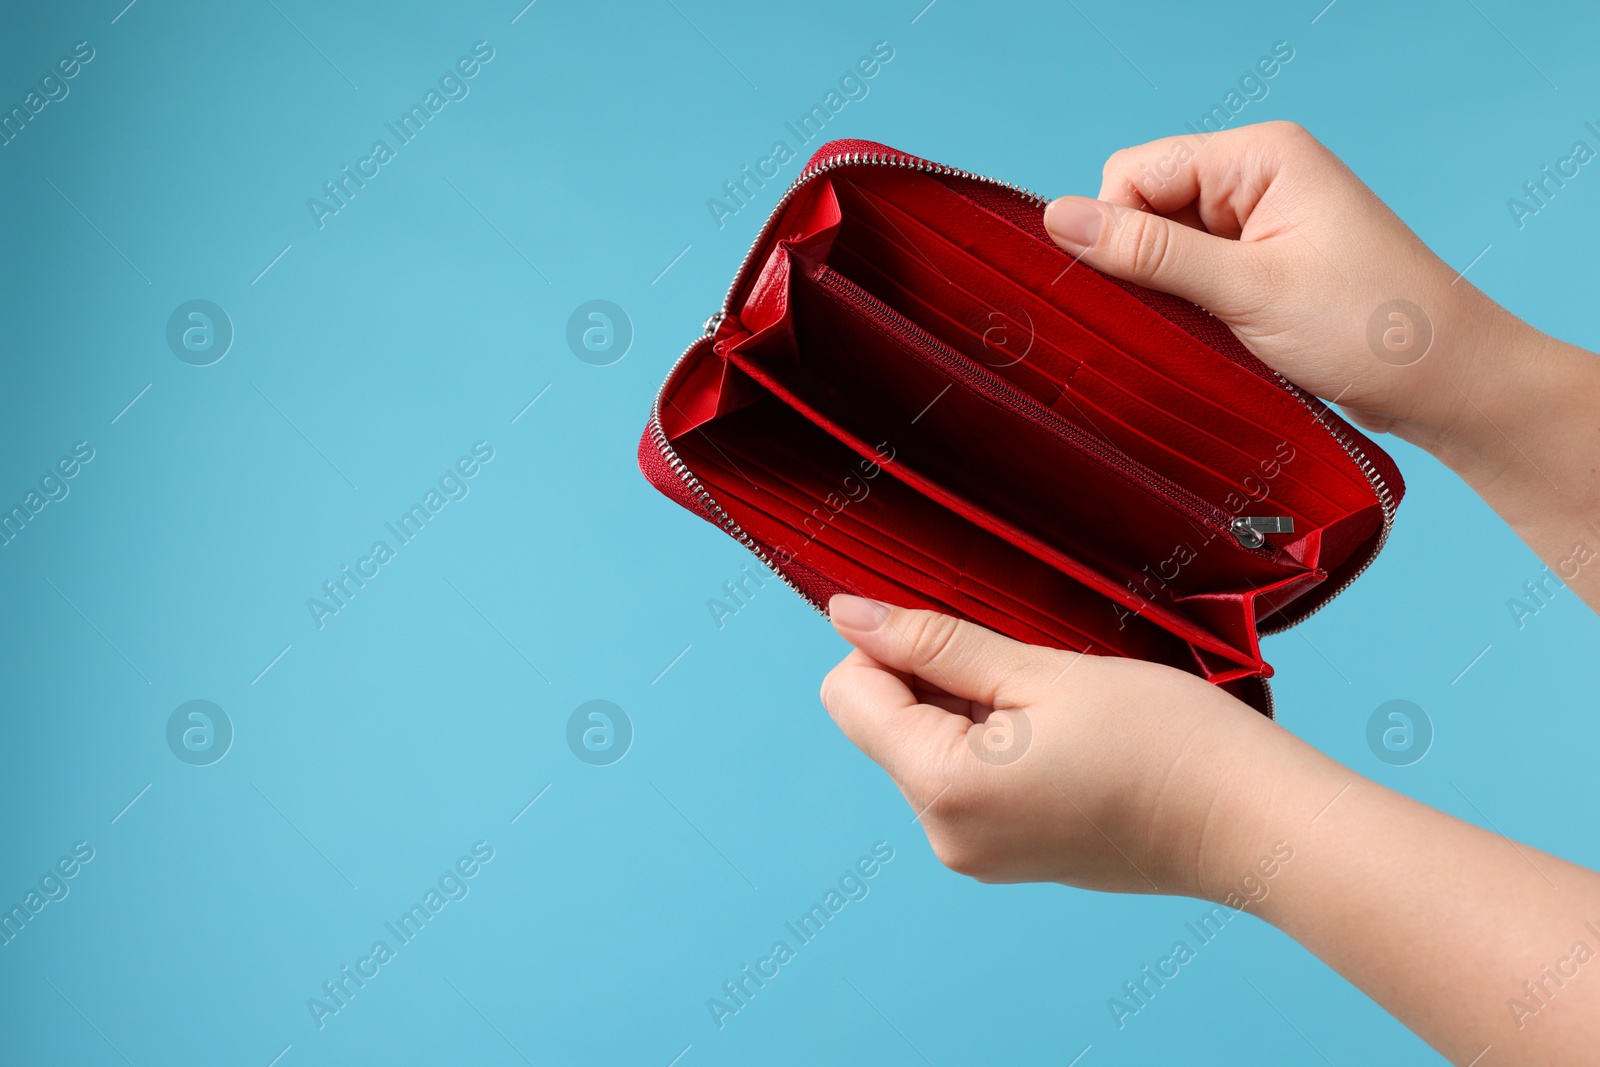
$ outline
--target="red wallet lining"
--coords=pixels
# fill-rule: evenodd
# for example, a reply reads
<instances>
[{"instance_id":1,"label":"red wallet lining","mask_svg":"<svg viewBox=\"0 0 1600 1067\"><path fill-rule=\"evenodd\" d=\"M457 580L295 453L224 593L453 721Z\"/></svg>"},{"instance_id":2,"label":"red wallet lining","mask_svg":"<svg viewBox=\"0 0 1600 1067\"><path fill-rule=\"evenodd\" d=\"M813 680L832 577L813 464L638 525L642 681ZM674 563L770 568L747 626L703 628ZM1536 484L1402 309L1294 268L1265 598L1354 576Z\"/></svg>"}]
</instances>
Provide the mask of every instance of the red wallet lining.
<instances>
[{"instance_id":1,"label":"red wallet lining","mask_svg":"<svg viewBox=\"0 0 1600 1067\"><path fill-rule=\"evenodd\" d=\"M859 551L842 551L832 542L836 538L845 539L876 554L880 561L876 569L888 574L901 576L904 586L921 590L967 587L966 593L995 614L1026 625L1034 625L1016 609L1020 602L961 566L926 554L918 546L877 526L857 507L847 507L823 521L817 519L814 505L825 504L825 498L785 480L786 488L797 491L801 501L790 500L767 482L756 493L740 489L736 471L724 471L722 493L806 538L797 548L790 546L796 560L808 564L807 552L814 546L847 557L859 558ZM1096 643L1087 632L1034 604L1030 609L1053 624L1053 632L1066 631L1080 638L1073 647L1086 648ZM780 513L773 504L785 505L800 515ZM1127 653L1102 639L1100 643L1123 654ZM739 455L740 465L752 464L748 456ZM771 470L762 469L763 475L774 476ZM988 533L975 525L975 532Z\"/></svg>"},{"instance_id":2,"label":"red wallet lining","mask_svg":"<svg viewBox=\"0 0 1600 1067\"><path fill-rule=\"evenodd\" d=\"M1264 469L1273 472L1268 480L1293 482L1294 488L1273 495L1283 514L1296 518L1300 532L1334 521L1349 510L1317 483L1293 476L1286 464L1271 465L1270 458L1252 456L1246 449L1135 394L1098 367L1067 354L1035 332L1027 357L1009 366L997 365L1006 352L985 346L982 334L877 266L867 255L853 246L860 233L844 232L835 243L827 258L915 322L975 358L993 372L1009 379L1019 388L1076 421L1081 421L1142 463L1218 502L1235 493L1241 498L1255 496ZM1201 446L1213 450L1220 446L1234 452L1245 475L1215 469L1194 458ZM1004 315L955 284L939 285L939 297L948 305L963 298L982 312ZM1109 434L1079 405L1087 405L1123 432ZM1031 387L1017 381L1019 369L1041 378L1048 388ZM1024 324L1005 316L1012 337L1028 337ZM1158 436L1140 426L1160 423L1165 431ZM1059 375L1046 367L1070 367ZM1054 359L1038 360L1042 348ZM966 345L951 336L953 331L966 339ZM1207 484L1204 488L1194 483L1196 476Z\"/></svg>"},{"instance_id":3,"label":"red wallet lining","mask_svg":"<svg viewBox=\"0 0 1600 1067\"><path fill-rule=\"evenodd\" d=\"M1221 442L1243 454L1252 464L1269 455L1277 442L1250 423L1241 422L1233 410L1150 363L1133 357L1115 340L1010 277L1000 273L911 211L910 205L884 199L884 195L857 180L836 182L834 195L859 196L899 233L899 243L872 223L873 211L845 211L841 239L849 242L851 230L864 226L880 239L898 247L908 260L920 269L928 262L913 244L908 250L902 242L912 242L902 227L911 229L953 255L960 268L947 261L934 268L940 272L973 269L1036 311L1042 311L1086 338L1094 352L1117 358L1122 366L1120 373L1142 376L1146 385L1180 392L1185 399L1170 396L1160 402L1146 401L1151 409L1170 413L1198 403L1212 409L1218 422L1235 424L1241 436L1255 438L1262 449L1258 454L1234 441ZM991 219L1014 237L1019 247L1034 252L1037 241L1008 222L988 214L931 178L897 172L873 178L916 183L916 207L928 209L926 201L938 202L941 210L961 212L964 224L973 222L972 215ZM1340 513L1369 503L1370 487L1335 456L1312 456L1336 478L1330 484L1346 489L1349 499L1339 502ZM1241 370L1231 385L1254 390L1267 383ZM1174 326L1173 348L1193 348L1198 342ZM1289 476L1297 485L1308 486L1310 480ZM1195 365L1218 370L1209 361Z\"/></svg>"},{"instance_id":4,"label":"red wallet lining","mask_svg":"<svg viewBox=\"0 0 1600 1067\"><path fill-rule=\"evenodd\" d=\"M900 238L898 242L886 235L871 222L868 212L844 212L846 220L873 230L880 238L899 245L912 259L924 257L904 229L908 228L950 254L958 274L965 270L990 278L994 286L1017 298L1020 303L1053 317L1072 332L1081 334L1098 350L1118 357L1137 372L1151 374L1168 387L1182 391L1186 398L1173 402L1169 406L1197 403L1213 407L1224 415L1232 414L1208 396L1133 357L1113 340L1008 276L997 271L953 239L942 234L902 204L887 200L856 182L839 182L835 188L859 195L888 220ZM931 196L941 191L970 209L963 200L930 179L924 192ZM953 262L947 261L935 269L941 272Z\"/></svg>"},{"instance_id":5,"label":"red wallet lining","mask_svg":"<svg viewBox=\"0 0 1600 1067\"><path fill-rule=\"evenodd\" d=\"M1117 284L1084 266L1058 286L1070 260L1050 245L1033 214L986 185L887 167L852 167L816 178L791 201L743 272L727 319L664 387L660 427L712 497L816 599L840 588L968 617L1020 640L1138 657L1181 667L1218 682L1271 674L1259 654L1256 616L1325 597L1324 571L1353 568L1378 519L1371 487L1332 435L1320 435L1298 399L1190 305ZM1298 530L1260 553L1243 550L1226 531L1229 514L1293 515ZM819 257L863 284L856 304L817 307L825 292L808 272ZM1026 360L1007 368L984 343L983 327L1003 321L1018 339L1043 328ZM880 468L870 496L842 506L837 478L872 460ZM1201 546L1170 580L1159 547L1175 538ZM866 444L922 418L892 460ZM943 354L917 364L919 337L965 358L958 378ZM1283 464L1277 427L1301 427ZM1072 449L1090 446L1132 461L1089 460ZM1175 507L1189 494L1211 504ZM1168 481L1144 484L1139 467Z\"/></svg>"},{"instance_id":6,"label":"red wallet lining","mask_svg":"<svg viewBox=\"0 0 1600 1067\"><path fill-rule=\"evenodd\" d=\"M1095 588L1110 599L1158 619L1167 628L1223 654L1256 661L1257 655L1232 645L1171 606L1173 594L1206 590L1205 578L1219 565L1215 558L1190 564L1183 583L1155 589L1138 566L1164 558L1174 546L1164 541L1147 552L1134 552L1135 567L1078 559L1078 551L1066 552L1037 535L1026 533L966 493L927 476L924 468L901 459L890 467L894 474L945 505ZM795 312L813 329L835 327L854 319L859 325L843 343L822 333L826 341L796 342L794 331L775 327L744 341L723 344L724 354L755 380L829 434L867 458L873 454L860 433L845 429L831 413L848 406L843 398L815 399L840 374L805 372L796 358L806 349L810 360L826 359L833 350L850 353L859 371L868 352L901 351L909 342L891 327L861 317L864 313L846 304L807 316L804 307ZM1156 521L1159 530L1184 529L1192 521L1170 511L1162 498L1148 496L1133 483L1098 468L1083 468L1084 459L1076 459L1081 471L1097 475L1099 492L1078 494L1080 507L1091 501L1105 506L1114 496L1133 509L1132 524L1119 518L1115 524L1131 531L1123 540L1132 540L1152 508L1165 517ZM1240 549L1228 534L1213 529L1202 537L1191 531L1189 540L1200 545L1198 559L1223 554L1224 564L1249 586L1261 585L1301 572L1301 568L1286 559L1275 561ZM943 396L933 384L920 383L918 397L890 396L909 380L900 373L890 374L897 387L875 397L874 413L890 425L905 425L921 404L920 393ZM1069 535L1085 525L1080 519L1059 515L1038 520L1059 535ZM836 295L795 271L790 283L806 286L813 298L834 299ZM964 389L945 401L936 418L968 396L967 406L979 401ZM1027 487L1028 492L1050 484L1051 476L1061 474L1058 463L1045 465L1050 472ZM1128 588L1136 579L1163 601L1152 601ZM888 419L887 406L891 400L910 404L898 418ZM1017 413L1000 409L1000 417L1015 424ZM910 351L899 359L925 360L924 356ZM1013 465L1024 456L1002 457ZM1241 611L1244 590L1238 592Z\"/></svg>"},{"instance_id":7,"label":"red wallet lining","mask_svg":"<svg viewBox=\"0 0 1600 1067\"><path fill-rule=\"evenodd\" d=\"M1216 502L1256 496L1256 490L1243 479L1216 470L1193 458L1193 447L1187 452L1178 446L1195 444L1196 438L1235 449L1244 461L1257 468L1250 476L1263 485L1259 470L1267 461L1248 456L1242 449L1146 401L1106 377L1104 371L1070 357L1036 334L1027 357L1009 366L996 366L1005 351L985 347L981 334L884 273L841 239L829 253L829 262L848 269L844 271L923 328L950 343L952 330L964 335L969 343L952 345L969 356L976 350L988 353L974 358L992 372L1007 378L1021 390L1112 443L1140 463ZM1281 492L1275 496L1275 514L1288 514L1302 533L1338 518L1345 510L1317 486L1295 481L1301 492ZM1072 368L1059 379L1033 358L1044 348ZM1138 414L1167 426L1166 440L1156 438L1136 424ZM953 296L964 297L980 308L986 307L963 290L946 286L942 295L948 303ZM1019 368L1042 380L1049 390L1017 382ZM1022 324L1011 321L1015 336L1025 336ZM1273 478L1287 474L1287 467L1279 464ZM1120 432L1107 433L1102 420ZM884 290L892 287L896 300ZM1101 417L1092 417L1086 407Z\"/></svg>"},{"instance_id":8,"label":"red wallet lining","mask_svg":"<svg viewBox=\"0 0 1600 1067\"><path fill-rule=\"evenodd\" d=\"M1029 556L1007 557L1021 550L999 541L994 534L925 499L910 504L935 508L971 531L983 567L1004 569L1009 561L1040 572L1035 580L1012 585L1041 592L1041 579L1054 596L1055 612L1040 604L1017 601L988 580L962 567L941 562L918 547L865 521L860 507L851 504L830 518L819 533L806 528L805 517L814 517L811 509L788 499L769 482L754 483L739 469L748 464L751 473L774 473L748 456L749 447L791 449L784 464L798 471L807 462L791 453L802 450L812 458L825 451L842 451L842 445L824 439L797 446L795 428L782 425L797 414L770 394L754 406L704 425L675 441L725 508L734 501L733 513L748 531L814 568L819 562L808 557L808 548L822 551L836 564L825 570L856 570L853 586L875 596L871 583L874 578L890 580L924 600L940 600L935 590L959 594L982 610L963 609L999 629L1017 636L1016 625L1028 628L1047 644L1059 644L1062 630L1078 637L1070 646L1082 652L1098 649L1180 665L1192 662L1183 640L1142 618L1124 613L1120 627L1090 623L1090 616L1104 614L1107 624L1117 617L1101 595ZM906 565L905 549L957 573L953 587L946 577ZM824 502L822 490L807 488L786 477L777 479L810 503ZM877 558L861 559L861 550L841 551L832 539L849 539ZM911 491L879 471L884 483L871 492ZM892 551L871 542L874 533L893 541ZM934 523L916 523L911 528L918 533L935 533ZM1070 606L1080 618L1076 624L1059 613ZM815 469L826 465L825 460L805 469L806 476L821 478ZM785 538L787 533L805 539L797 549ZM1116 634L1121 640L1106 640L1105 632ZM776 428L788 446L771 435ZM994 625L1005 619L1014 625Z\"/></svg>"}]
</instances>

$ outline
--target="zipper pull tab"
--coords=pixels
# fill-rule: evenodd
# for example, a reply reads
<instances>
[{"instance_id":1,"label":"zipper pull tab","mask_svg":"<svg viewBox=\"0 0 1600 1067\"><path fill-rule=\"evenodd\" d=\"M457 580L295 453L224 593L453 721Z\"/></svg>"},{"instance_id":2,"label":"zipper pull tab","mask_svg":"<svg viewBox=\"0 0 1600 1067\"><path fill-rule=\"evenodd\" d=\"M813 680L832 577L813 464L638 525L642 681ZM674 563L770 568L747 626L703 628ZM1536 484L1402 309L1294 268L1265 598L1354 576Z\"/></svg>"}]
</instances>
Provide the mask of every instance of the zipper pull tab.
<instances>
[{"instance_id":1,"label":"zipper pull tab","mask_svg":"<svg viewBox=\"0 0 1600 1067\"><path fill-rule=\"evenodd\" d=\"M1246 548L1255 549L1263 547L1266 543L1266 533L1293 533L1294 529L1293 519L1289 517L1239 517L1232 520L1231 529L1237 540Z\"/></svg>"}]
</instances>

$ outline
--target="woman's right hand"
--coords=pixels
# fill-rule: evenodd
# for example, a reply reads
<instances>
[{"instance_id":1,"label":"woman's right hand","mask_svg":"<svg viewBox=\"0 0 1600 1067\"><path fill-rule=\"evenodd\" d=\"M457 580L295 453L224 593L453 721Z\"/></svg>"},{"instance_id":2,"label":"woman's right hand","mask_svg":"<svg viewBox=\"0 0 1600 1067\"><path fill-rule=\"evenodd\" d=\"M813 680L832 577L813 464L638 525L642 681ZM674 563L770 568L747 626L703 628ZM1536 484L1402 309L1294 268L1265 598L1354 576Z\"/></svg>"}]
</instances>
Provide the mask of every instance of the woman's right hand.
<instances>
[{"instance_id":1,"label":"woman's right hand","mask_svg":"<svg viewBox=\"0 0 1600 1067\"><path fill-rule=\"evenodd\" d=\"M1585 350L1554 340L1513 316L1444 263L1330 151L1294 123L1272 122L1200 136L1174 137L1118 151L1107 161L1099 200L1066 196L1047 205L1043 223L1058 245L1110 275L1189 299L1214 313L1258 357L1300 387L1339 405L1364 429L1395 434L1426 449L1461 475L1545 561L1554 575L1600 612L1600 423L1600 360Z\"/></svg>"},{"instance_id":2,"label":"woman's right hand","mask_svg":"<svg viewBox=\"0 0 1600 1067\"><path fill-rule=\"evenodd\" d=\"M1436 255L1329 150L1293 122L1268 122L1209 135L1173 137L1118 151L1107 160L1098 201L1076 196L1059 198L1045 209L1044 225L1061 247L1109 274L1192 300L1226 322L1253 353L1299 386L1342 405L1361 426L1376 431L1394 431L1426 447L1451 430L1466 406L1455 389L1486 341L1504 352L1515 335L1533 332L1462 278Z\"/></svg>"}]
</instances>

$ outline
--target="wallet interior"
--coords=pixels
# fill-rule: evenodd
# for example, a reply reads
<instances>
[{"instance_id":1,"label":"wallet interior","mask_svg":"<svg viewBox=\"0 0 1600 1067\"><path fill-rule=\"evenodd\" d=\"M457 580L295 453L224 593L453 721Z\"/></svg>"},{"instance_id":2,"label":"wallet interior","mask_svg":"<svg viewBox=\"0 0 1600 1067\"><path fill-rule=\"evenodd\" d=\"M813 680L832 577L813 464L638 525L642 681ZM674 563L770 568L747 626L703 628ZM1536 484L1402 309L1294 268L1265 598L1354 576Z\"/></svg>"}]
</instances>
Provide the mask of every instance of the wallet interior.
<instances>
[{"instance_id":1,"label":"wallet interior","mask_svg":"<svg viewBox=\"0 0 1600 1067\"><path fill-rule=\"evenodd\" d=\"M714 336L696 350L663 394L661 425L668 442L730 517L769 551L843 591L956 614L1029 643L1154 660L1222 684L1268 675L1257 634L1272 614L1290 620L1312 591L1355 561L1383 520L1372 486L1302 400L1156 313L1132 293L1045 244L1026 219L927 174L895 168L854 168L813 178L788 203ZM1288 518L1294 530L1246 548L1230 527L1241 516Z\"/></svg>"}]
</instances>

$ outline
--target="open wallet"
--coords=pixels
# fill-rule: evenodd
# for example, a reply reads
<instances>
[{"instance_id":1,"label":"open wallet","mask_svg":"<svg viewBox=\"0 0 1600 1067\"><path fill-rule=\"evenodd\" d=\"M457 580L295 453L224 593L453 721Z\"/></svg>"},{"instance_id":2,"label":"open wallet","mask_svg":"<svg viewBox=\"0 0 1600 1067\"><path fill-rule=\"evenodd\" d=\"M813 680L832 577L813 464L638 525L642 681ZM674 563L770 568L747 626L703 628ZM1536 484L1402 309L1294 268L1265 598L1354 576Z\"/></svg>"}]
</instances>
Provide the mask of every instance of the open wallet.
<instances>
[{"instance_id":1,"label":"open wallet","mask_svg":"<svg viewBox=\"0 0 1600 1067\"><path fill-rule=\"evenodd\" d=\"M1270 716L1273 703L1258 639L1303 620L1355 580L1385 544L1404 485L1392 459L1328 407L1257 360L1219 320L1189 302L1106 277L1058 248L1042 229L1044 197L862 140L822 146L780 200L738 271L722 308L667 374L639 448L641 470L660 491L733 536L820 611L840 591L963 618L1030 644L1154 661L1200 675Z\"/></svg>"}]
</instances>

